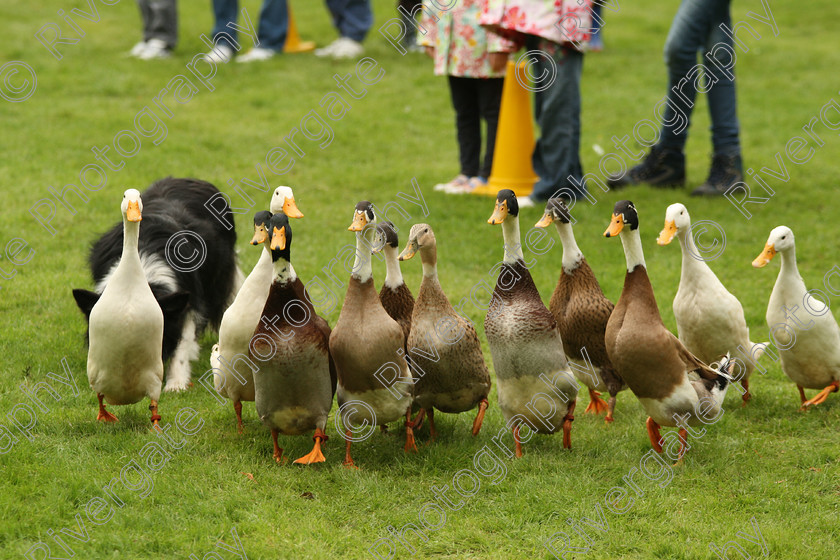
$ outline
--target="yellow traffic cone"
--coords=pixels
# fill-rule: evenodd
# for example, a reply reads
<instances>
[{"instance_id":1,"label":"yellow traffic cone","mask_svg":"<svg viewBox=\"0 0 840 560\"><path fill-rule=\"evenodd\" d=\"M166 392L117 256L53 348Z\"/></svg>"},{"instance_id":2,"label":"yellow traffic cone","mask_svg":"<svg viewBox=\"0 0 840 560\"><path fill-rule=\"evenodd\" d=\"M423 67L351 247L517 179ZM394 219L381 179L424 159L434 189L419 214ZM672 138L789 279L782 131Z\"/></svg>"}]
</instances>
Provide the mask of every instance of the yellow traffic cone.
<instances>
[{"instance_id":1,"label":"yellow traffic cone","mask_svg":"<svg viewBox=\"0 0 840 560\"><path fill-rule=\"evenodd\" d=\"M500 189L512 189L518 197L530 195L538 178L533 169L532 158L535 143L530 92L522 86L527 83L524 62L517 68L515 62L508 60L501 102L493 162L488 184L472 190L473 194L496 196Z\"/></svg>"},{"instance_id":2,"label":"yellow traffic cone","mask_svg":"<svg viewBox=\"0 0 840 560\"><path fill-rule=\"evenodd\" d=\"M294 17L292 13L291 2L288 2L288 25L287 38L283 50L284 53L291 53L308 52L315 49L315 42L311 41L302 41L298 32Z\"/></svg>"}]
</instances>

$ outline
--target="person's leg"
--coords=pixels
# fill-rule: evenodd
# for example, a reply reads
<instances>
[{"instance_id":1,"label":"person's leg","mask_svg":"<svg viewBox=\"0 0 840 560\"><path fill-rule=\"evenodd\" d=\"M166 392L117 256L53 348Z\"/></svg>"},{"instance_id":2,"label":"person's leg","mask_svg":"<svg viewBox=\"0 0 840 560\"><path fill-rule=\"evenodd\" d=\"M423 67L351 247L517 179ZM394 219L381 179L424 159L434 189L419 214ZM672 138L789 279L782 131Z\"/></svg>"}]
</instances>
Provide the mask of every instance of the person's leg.
<instances>
[{"instance_id":1,"label":"person's leg","mask_svg":"<svg viewBox=\"0 0 840 560\"><path fill-rule=\"evenodd\" d=\"M286 39L288 28L288 11L287 0L264 0L259 17L258 32L259 48L266 49L277 52L282 52Z\"/></svg>"},{"instance_id":2,"label":"person's leg","mask_svg":"<svg viewBox=\"0 0 840 560\"><path fill-rule=\"evenodd\" d=\"M232 27L228 27L228 23L236 23L238 15L238 0L212 0L215 22L214 27L211 33L211 38L215 37L217 34L222 33L229 35L235 42L237 39L237 32ZM226 39L223 43L220 40L220 44L227 44L233 50L237 50L237 46L230 44Z\"/></svg>"},{"instance_id":3,"label":"person's leg","mask_svg":"<svg viewBox=\"0 0 840 560\"><path fill-rule=\"evenodd\" d=\"M494 151L500 106L504 82L504 78L491 78L480 80L478 84L479 96L479 107L481 116L486 124L486 134L485 155L478 176L485 180L489 177L492 167Z\"/></svg>"},{"instance_id":4,"label":"person's leg","mask_svg":"<svg viewBox=\"0 0 840 560\"><path fill-rule=\"evenodd\" d=\"M540 178L535 185L530 198L534 201L545 201L562 188L577 195L582 194L569 177L579 182L581 178L581 166L579 157L581 100L580 88L583 60L583 55L578 51L543 40L539 43L540 50L551 56L556 74L549 86L535 96L535 117L542 133L535 147L532 160L535 171ZM553 71L551 62L543 57L535 57L533 74L538 76Z\"/></svg>"},{"instance_id":5,"label":"person's leg","mask_svg":"<svg viewBox=\"0 0 840 560\"><path fill-rule=\"evenodd\" d=\"M404 37L401 42L403 46L409 50L421 50L416 41L416 29L413 21L401 11L398 11L399 19L406 28L406 32ZM422 2L422 0L398 0L397 5L403 8L410 13L414 13L414 11Z\"/></svg>"},{"instance_id":6,"label":"person's leg","mask_svg":"<svg viewBox=\"0 0 840 560\"><path fill-rule=\"evenodd\" d=\"M682 152L688 136L688 130L698 88L702 89L700 73L695 68L698 63L698 51L705 46L713 23L713 6L722 0L682 0L674 19L665 44L665 60L668 72L669 82L666 106L659 145L667 149Z\"/></svg>"},{"instance_id":7,"label":"person's leg","mask_svg":"<svg viewBox=\"0 0 840 560\"><path fill-rule=\"evenodd\" d=\"M478 99L479 95L478 79L448 76L451 99L456 115L456 126L459 149L460 173L469 178L479 175L479 168L481 144L481 125Z\"/></svg>"},{"instance_id":8,"label":"person's leg","mask_svg":"<svg viewBox=\"0 0 840 560\"><path fill-rule=\"evenodd\" d=\"M178 26L176 0L152 0L148 2L150 18L146 40L157 39L164 42L167 49L174 49L177 43Z\"/></svg>"},{"instance_id":9,"label":"person's leg","mask_svg":"<svg viewBox=\"0 0 840 560\"><path fill-rule=\"evenodd\" d=\"M138 7L141 17L143 28L143 42L148 41L151 37L151 26L152 16L150 4L150 0L137 0Z\"/></svg>"},{"instance_id":10,"label":"person's leg","mask_svg":"<svg viewBox=\"0 0 840 560\"><path fill-rule=\"evenodd\" d=\"M370 0L343 0L339 3L334 0L328 0L328 5L333 4L336 10L330 6L330 10L333 15L336 26L341 36L349 38L361 44L373 24L373 15L370 3Z\"/></svg>"},{"instance_id":11,"label":"person's leg","mask_svg":"<svg viewBox=\"0 0 840 560\"><path fill-rule=\"evenodd\" d=\"M709 6L721 0L682 0L673 21L665 44L664 53L669 80L664 113L658 140L643 161L622 175L607 177L607 184L613 189L644 182L657 187L682 187L685 182L685 157L683 151L688 135L690 120L698 89L703 89L701 73L697 67L698 51L705 45L713 20Z\"/></svg>"},{"instance_id":12,"label":"person's leg","mask_svg":"<svg viewBox=\"0 0 840 560\"><path fill-rule=\"evenodd\" d=\"M726 45L735 52L732 38L720 29L721 23L731 28L730 4L732 0L717 0L713 9L714 19L706 42L703 61L708 73L707 80L713 82L707 94L711 123L712 142L715 154L740 155L739 126L736 110L736 89L734 77L734 68L725 73L720 67L726 68L732 61L722 48L715 49L715 45ZM714 64L711 59L715 60L718 64Z\"/></svg>"},{"instance_id":13,"label":"person's leg","mask_svg":"<svg viewBox=\"0 0 840 560\"><path fill-rule=\"evenodd\" d=\"M705 83L710 114L713 156L707 180L693 191L691 195L702 195L717 196L723 195L732 185L743 180L743 174L739 136L739 125L736 109L736 89L734 77L734 68L720 70L731 65L732 59L724 47L728 47L734 54L733 39L719 28L722 23L731 28L730 4L732 0L716 0L710 10L712 17L712 25L705 45L703 61L707 73Z\"/></svg>"}]
</instances>

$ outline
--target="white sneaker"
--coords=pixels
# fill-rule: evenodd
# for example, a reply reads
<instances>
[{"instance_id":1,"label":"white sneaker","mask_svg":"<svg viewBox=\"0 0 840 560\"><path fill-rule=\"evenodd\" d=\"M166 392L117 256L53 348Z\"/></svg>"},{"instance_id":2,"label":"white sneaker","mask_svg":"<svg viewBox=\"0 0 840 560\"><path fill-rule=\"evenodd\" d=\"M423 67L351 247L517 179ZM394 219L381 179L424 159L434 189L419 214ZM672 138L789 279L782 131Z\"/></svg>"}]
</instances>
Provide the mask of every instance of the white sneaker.
<instances>
[{"instance_id":1,"label":"white sneaker","mask_svg":"<svg viewBox=\"0 0 840 560\"><path fill-rule=\"evenodd\" d=\"M276 52L274 50L257 47L255 47L245 54L236 58L237 63L249 63L255 61L262 61L267 60L275 56Z\"/></svg>"},{"instance_id":2,"label":"white sneaker","mask_svg":"<svg viewBox=\"0 0 840 560\"><path fill-rule=\"evenodd\" d=\"M228 63L233 57L233 51L229 46L222 44L218 44L214 49L204 55L203 60L209 63Z\"/></svg>"},{"instance_id":3,"label":"white sneaker","mask_svg":"<svg viewBox=\"0 0 840 560\"><path fill-rule=\"evenodd\" d=\"M340 37L327 46L320 49L316 49L314 54L319 57L330 57L338 59L355 58L361 55L364 51L362 44L347 37Z\"/></svg>"},{"instance_id":4,"label":"white sneaker","mask_svg":"<svg viewBox=\"0 0 840 560\"><path fill-rule=\"evenodd\" d=\"M520 208L529 208L535 206L535 201L529 196L522 197L517 197L517 201Z\"/></svg>"},{"instance_id":5,"label":"white sneaker","mask_svg":"<svg viewBox=\"0 0 840 560\"><path fill-rule=\"evenodd\" d=\"M345 59L356 58L362 55L364 51L364 48L361 43L347 37L343 37L338 40L331 54L332 57L336 59Z\"/></svg>"},{"instance_id":6,"label":"white sneaker","mask_svg":"<svg viewBox=\"0 0 840 560\"><path fill-rule=\"evenodd\" d=\"M324 47L315 50L314 55L318 57L323 57L332 56L332 54L339 42L341 38L334 41L328 45Z\"/></svg>"},{"instance_id":7,"label":"white sneaker","mask_svg":"<svg viewBox=\"0 0 840 560\"><path fill-rule=\"evenodd\" d=\"M170 57L171 52L164 41L159 39L150 39L146 44L145 49L137 56L142 60L162 59Z\"/></svg>"},{"instance_id":8,"label":"white sneaker","mask_svg":"<svg viewBox=\"0 0 840 560\"><path fill-rule=\"evenodd\" d=\"M139 57L143 52L146 48L147 44L144 40L134 45L130 51L129 50L128 56L135 57Z\"/></svg>"}]
</instances>

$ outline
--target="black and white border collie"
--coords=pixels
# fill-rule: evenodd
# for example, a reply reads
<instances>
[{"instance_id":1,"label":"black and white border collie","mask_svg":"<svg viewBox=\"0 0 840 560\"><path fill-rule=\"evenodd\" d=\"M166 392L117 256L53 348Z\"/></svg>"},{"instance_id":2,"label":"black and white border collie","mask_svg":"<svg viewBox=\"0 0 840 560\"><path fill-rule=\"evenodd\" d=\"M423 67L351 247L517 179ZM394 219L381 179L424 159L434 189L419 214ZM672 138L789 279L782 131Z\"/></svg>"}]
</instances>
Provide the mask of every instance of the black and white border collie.
<instances>
[{"instance_id":1,"label":"black and white border collie","mask_svg":"<svg viewBox=\"0 0 840 560\"><path fill-rule=\"evenodd\" d=\"M220 191L213 185L197 179L167 177L156 182L142 193L143 215L139 235L139 255L146 279L163 312L164 324L162 360L169 363L166 373L165 391L185 390L190 384L191 370L190 361L199 358L198 337L209 324L217 331L225 308L233 299L244 277L239 269L235 252L236 233L233 227L229 230L205 208L205 203ZM78 306L89 321L91 310L106 286L121 257L123 241L123 225L121 221L103 235L92 247L89 262L95 285L95 291L76 289L73 294ZM224 217L228 223L233 223L233 215L228 207Z\"/></svg>"}]
</instances>

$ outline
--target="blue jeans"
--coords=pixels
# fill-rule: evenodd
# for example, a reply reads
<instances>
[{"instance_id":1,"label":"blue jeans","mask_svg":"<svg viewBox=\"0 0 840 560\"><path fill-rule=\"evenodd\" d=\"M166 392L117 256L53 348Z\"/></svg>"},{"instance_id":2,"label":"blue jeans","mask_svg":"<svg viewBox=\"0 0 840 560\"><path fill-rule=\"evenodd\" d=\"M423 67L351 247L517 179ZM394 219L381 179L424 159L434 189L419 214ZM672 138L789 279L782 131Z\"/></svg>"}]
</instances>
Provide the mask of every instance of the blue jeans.
<instances>
[{"instance_id":1,"label":"blue jeans","mask_svg":"<svg viewBox=\"0 0 840 560\"><path fill-rule=\"evenodd\" d=\"M665 44L665 59L669 76L668 102L665 113L663 123L659 145L671 149L682 151L686 143L691 115L698 88L707 92L714 154L731 156L740 154L739 125L736 113L736 92L734 80L711 61L714 57L724 68L729 64L727 57L706 56L716 44L723 44L733 48L733 40L719 28L722 23L731 28L730 0L682 0L674 19ZM699 75L689 73L698 63L697 51L704 53L701 62L705 68L702 85L698 85L700 79ZM718 55L722 55L721 49L716 49ZM715 82L709 87L710 79ZM684 117L678 115L681 111Z\"/></svg>"},{"instance_id":2,"label":"blue jeans","mask_svg":"<svg viewBox=\"0 0 840 560\"><path fill-rule=\"evenodd\" d=\"M260 11L257 31L258 47L281 52L285 44L288 26L288 9L286 0L264 0ZM237 32L226 24L231 23L236 23L239 13L239 0L213 0L213 8L215 19L215 23L212 33L213 38L219 33L227 34L237 41ZM234 45L230 46L239 51L243 46L238 49Z\"/></svg>"},{"instance_id":3,"label":"blue jeans","mask_svg":"<svg viewBox=\"0 0 840 560\"><path fill-rule=\"evenodd\" d=\"M535 117L541 132L532 156L533 169L539 177L530 197L536 201L545 201L559 189L565 188L579 194L579 188L569 180L570 176L580 183L583 174L580 160L581 106L580 84L584 54L572 48L567 48L537 37L531 37L526 44L529 51L537 49L551 56L553 63L544 57L532 57L532 63L536 66L529 72L535 76L550 75L556 71L556 77L544 91L535 91ZM538 87L545 84L534 84Z\"/></svg>"},{"instance_id":4,"label":"blue jeans","mask_svg":"<svg viewBox=\"0 0 840 560\"><path fill-rule=\"evenodd\" d=\"M327 6L333 18L333 22L342 37L347 37L358 42L362 42L373 24L373 15L370 3L370 0L326 0Z\"/></svg>"}]
</instances>

